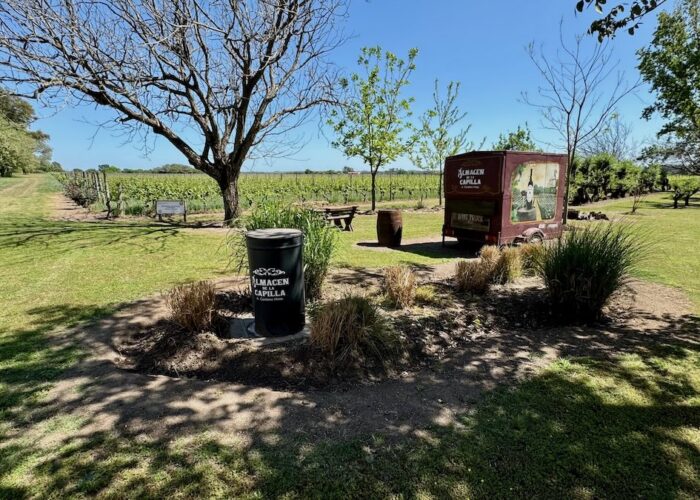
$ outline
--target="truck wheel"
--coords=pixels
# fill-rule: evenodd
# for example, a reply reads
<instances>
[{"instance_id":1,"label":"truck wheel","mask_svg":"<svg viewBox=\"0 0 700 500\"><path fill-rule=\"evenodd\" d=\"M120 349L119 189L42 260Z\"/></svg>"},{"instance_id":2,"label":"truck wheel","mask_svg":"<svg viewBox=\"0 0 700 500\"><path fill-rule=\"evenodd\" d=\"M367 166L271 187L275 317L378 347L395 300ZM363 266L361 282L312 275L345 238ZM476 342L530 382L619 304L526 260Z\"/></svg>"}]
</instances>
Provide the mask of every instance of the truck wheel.
<instances>
[{"instance_id":1,"label":"truck wheel","mask_svg":"<svg viewBox=\"0 0 700 500\"><path fill-rule=\"evenodd\" d=\"M528 237L527 242L527 243L532 244L540 244L543 242L543 238L541 233L534 233Z\"/></svg>"}]
</instances>

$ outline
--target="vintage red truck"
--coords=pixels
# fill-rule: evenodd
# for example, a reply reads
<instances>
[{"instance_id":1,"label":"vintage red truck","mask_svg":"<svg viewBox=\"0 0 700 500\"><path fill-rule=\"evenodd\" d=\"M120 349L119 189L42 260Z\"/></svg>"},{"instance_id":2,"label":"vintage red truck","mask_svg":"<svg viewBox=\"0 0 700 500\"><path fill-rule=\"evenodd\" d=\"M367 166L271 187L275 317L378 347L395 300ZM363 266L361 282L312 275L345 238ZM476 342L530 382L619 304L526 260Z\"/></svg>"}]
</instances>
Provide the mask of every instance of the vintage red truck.
<instances>
[{"instance_id":1,"label":"vintage red truck","mask_svg":"<svg viewBox=\"0 0 700 500\"><path fill-rule=\"evenodd\" d=\"M502 245L541 241L545 239L558 237L562 233L567 160L566 155L535 152L501 151L475 151L446 158L444 168L445 215L443 227L443 244L446 236L456 238L462 243Z\"/></svg>"}]
</instances>

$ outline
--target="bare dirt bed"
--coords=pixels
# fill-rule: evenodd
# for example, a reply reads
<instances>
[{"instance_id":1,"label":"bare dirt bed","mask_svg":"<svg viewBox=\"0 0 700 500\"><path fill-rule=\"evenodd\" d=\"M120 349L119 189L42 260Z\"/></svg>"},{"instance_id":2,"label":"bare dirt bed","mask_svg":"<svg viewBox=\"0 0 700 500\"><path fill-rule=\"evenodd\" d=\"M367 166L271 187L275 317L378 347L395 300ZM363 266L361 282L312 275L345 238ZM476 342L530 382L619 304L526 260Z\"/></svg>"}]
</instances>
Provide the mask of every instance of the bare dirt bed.
<instances>
[{"instance_id":1,"label":"bare dirt bed","mask_svg":"<svg viewBox=\"0 0 700 500\"><path fill-rule=\"evenodd\" d=\"M166 438L205 428L247 443L305 436L316 440L346 438L380 432L389 437L410 434L427 437L425 429L435 425L459 425L458 416L471 410L484 391L526 376L557 358L580 355L603 358L626 352L646 354L685 345L697 349L700 342L699 323L686 296L676 289L637 281L609 307L608 320L591 326L557 326L541 311L541 288L535 280L525 280L515 285L498 288L482 300L454 300L451 306L425 306L410 312L388 311L409 342L411 359L387 371L318 385L300 358L288 370L272 359L276 348L267 350L266 354L249 352L245 369L235 369L237 350L214 336L195 336L198 347L191 349L184 374L162 369L136 371L137 352L124 352L158 330L157 324L167 317L160 295L125 305L116 313L93 324L54 334L56 347L84 344L88 355L77 367L67 371L47 396L46 412L65 411L84 421L81 433L118 429L120 433ZM375 270L346 270L336 271L329 279L331 294L353 290L378 291L381 273ZM423 281L436 276L449 276L452 264L420 269ZM218 282L220 290L238 289L246 280L237 278Z\"/></svg>"},{"instance_id":2,"label":"bare dirt bed","mask_svg":"<svg viewBox=\"0 0 700 500\"><path fill-rule=\"evenodd\" d=\"M437 370L449 378L458 378L480 364L471 364L476 353L492 352L490 369L500 365L504 372L528 372L549 358L549 350L566 342L566 355L604 356L625 351L636 346L640 338L632 333L609 334L613 330L623 331L633 325L642 333L663 335L653 317L657 314L676 315L685 310L685 301L663 302L663 287L637 282L619 294L606 310L606 319L594 325L573 327L562 325L548 313L545 291L538 279L526 278L509 285L496 287L484 297L455 294L446 269L434 269L427 283L435 294L430 301L405 310L395 310L383 305L402 341L403 355L383 363L368 359L357 365L343 368L333 367L322 354L306 339L281 344L263 345L229 337L229 321L234 314L250 312L250 301L245 280L222 288L218 293L214 326L211 331L194 334L183 331L167 319L114 337L114 347L121 356L117 364L122 368L152 374L233 382L275 389L320 390L347 390L357 385L376 384L415 375L420 372ZM381 276L379 272L338 272L327 282L326 300L352 292L365 294L382 305ZM630 313L640 304L650 313Z\"/></svg>"}]
</instances>

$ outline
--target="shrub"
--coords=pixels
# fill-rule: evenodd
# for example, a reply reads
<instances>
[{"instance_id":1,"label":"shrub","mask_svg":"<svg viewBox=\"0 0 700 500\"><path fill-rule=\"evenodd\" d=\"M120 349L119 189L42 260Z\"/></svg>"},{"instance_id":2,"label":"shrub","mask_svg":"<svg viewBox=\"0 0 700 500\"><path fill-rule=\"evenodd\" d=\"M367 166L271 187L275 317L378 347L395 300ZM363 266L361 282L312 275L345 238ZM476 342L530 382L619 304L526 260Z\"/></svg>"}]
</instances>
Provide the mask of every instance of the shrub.
<instances>
[{"instance_id":1,"label":"shrub","mask_svg":"<svg viewBox=\"0 0 700 500\"><path fill-rule=\"evenodd\" d=\"M412 306L415 300L416 286L416 280L415 275L409 267L405 266L392 266L385 269L384 274L384 284L388 301L393 307L402 309Z\"/></svg>"},{"instance_id":2,"label":"shrub","mask_svg":"<svg viewBox=\"0 0 700 500\"><path fill-rule=\"evenodd\" d=\"M603 307L612 294L623 286L638 260L642 257L646 246L642 238L633 234L626 226L606 223L582 228L576 228L568 232L554 244L543 247L541 257L536 263L537 272L543 279L547 288L553 312L572 321L591 321L599 318Z\"/></svg>"},{"instance_id":3,"label":"shrub","mask_svg":"<svg viewBox=\"0 0 700 500\"><path fill-rule=\"evenodd\" d=\"M190 332L198 332L210 329L212 324L212 320L216 297L215 286L210 282L204 281L178 286L166 293L166 304L170 311L170 315L172 320L186 330Z\"/></svg>"},{"instance_id":4,"label":"shrub","mask_svg":"<svg viewBox=\"0 0 700 500\"><path fill-rule=\"evenodd\" d=\"M478 294L482 294L487 291L492 280L493 272L492 263L481 258L474 260L466 260L458 261L456 265L455 280L456 289L460 292L468 292Z\"/></svg>"},{"instance_id":5,"label":"shrub","mask_svg":"<svg viewBox=\"0 0 700 500\"><path fill-rule=\"evenodd\" d=\"M498 246L489 245L481 248L479 254L485 265L489 267L494 271L501 256L501 252Z\"/></svg>"},{"instance_id":6,"label":"shrub","mask_svg":"<svg viewBox=\"0 0 700 500\"><path fill-rule=\"evenodd\" d=\"M97 191L81 179L70 177L65 180L63 187L65 196L72 200L77 204L86 208L93 204L97 201L98 197Z\"/></svg>"},{"instance_id":7,"label":"shrub","mask_svg":"<svg viewBox=\"0 0 700 500\"><path fill-rule=\"evenodd\" d=\"M437 291L435 287L431 285L421 285L416 288L415 295L415 302L422 305L435 306L443 306L446 302L444 297L440 296Z\"/></svg>"},{"instance_id":8,"label":"shrub","mask_svg":"<svg viewBox=\"0 0 700 500\"><path fill-rule=\"evenodd\" d=\"M346 366L353 363L361 362L366 358L371 358L384 363L398 352L399 340L397 335L386 318L382 316L377 306L364 297L351 295L311 308L310 342L327 355L332 366Z\"/></svg>"},{"instance_id":9,"label":"shrub","mask_svg":"<svg viewBox=\"0 0 700 500\"><path fill-rule=\"evenodd\" d=\"M538 260L540 259L543 252L544 246L543 244L526 243L518 247L520 252L523 272L525 274L531 275L536 274L537 264Z\"/></svg>"},{"instance_id":10,"label":"shrub","mask_svg":"<svg viewBox=\"0 0 700 500\"><path fill-rule=\"evenodd\" d=\"M322 287L330 266L330 262L337 243L337 230L329 226L321 214L309 209L284 205L278 202L267 202L256 206L248 216L243 219L242 223L246 230L251 230L273 228L291 228L301 230L304 234L303 258L304 264L305 295L308 302L319 299L322 294ZM244 238L239 234L234 237L235 252L237 256L239 270L245 267L247 256Z\"/></svg>"},{"instance_id":11,"label":"shrub","mask_svg":"<svg viewBox=\"0 0 700 500\"><path fill-rule=\"evenodd\" d=\"M502 284L513 282L523 274L523 270L521 254L519 248L515 247L506 247L501 251L494 268L492 282Z\"/></svg>"}]
</instances>

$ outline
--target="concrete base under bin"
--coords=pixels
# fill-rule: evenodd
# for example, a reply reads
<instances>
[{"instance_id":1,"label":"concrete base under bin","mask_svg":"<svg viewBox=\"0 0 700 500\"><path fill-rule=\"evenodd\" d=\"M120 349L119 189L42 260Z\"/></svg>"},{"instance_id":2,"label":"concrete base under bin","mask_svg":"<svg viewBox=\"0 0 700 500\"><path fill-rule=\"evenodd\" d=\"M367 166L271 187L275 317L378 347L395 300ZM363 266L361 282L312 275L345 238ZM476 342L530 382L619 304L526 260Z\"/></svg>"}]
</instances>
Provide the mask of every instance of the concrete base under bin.
<instances>
[{"instance_id":1,"label":"concrete base under bin","mask_svg":"<svg viewBox=\"0 0 700 500\"><path fill-rule=\"evenodd\" d=\"M291 335L271 337L260 336L255 331L254 318L250 316L248 317L241 317L233 318L230 322L228 337L234 341L244 341L253 343L257 345L266 345L305 340L309 335L310 331L308 322L301 331Z\"/></svg>"}]
</instances>

